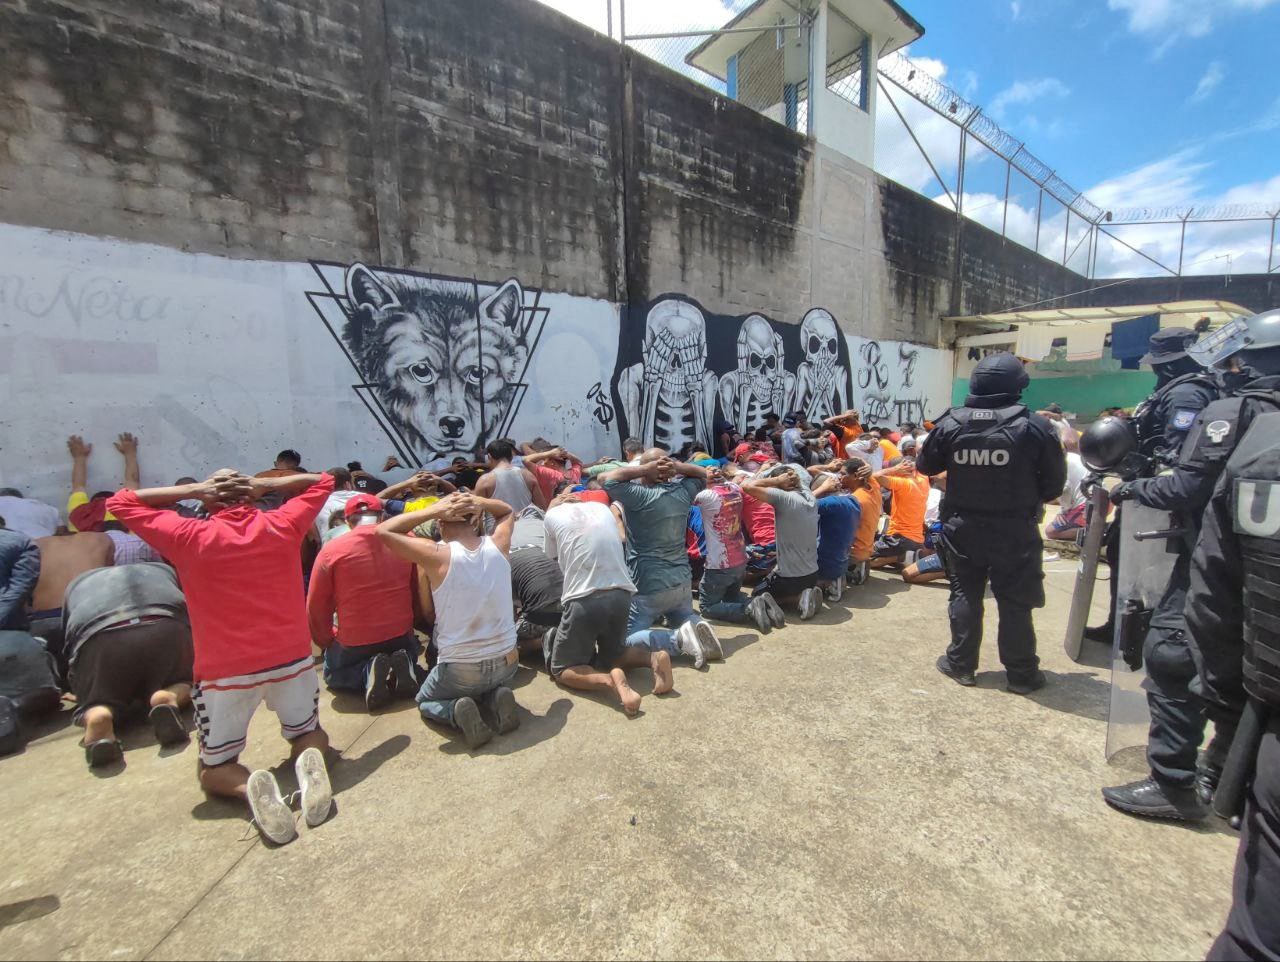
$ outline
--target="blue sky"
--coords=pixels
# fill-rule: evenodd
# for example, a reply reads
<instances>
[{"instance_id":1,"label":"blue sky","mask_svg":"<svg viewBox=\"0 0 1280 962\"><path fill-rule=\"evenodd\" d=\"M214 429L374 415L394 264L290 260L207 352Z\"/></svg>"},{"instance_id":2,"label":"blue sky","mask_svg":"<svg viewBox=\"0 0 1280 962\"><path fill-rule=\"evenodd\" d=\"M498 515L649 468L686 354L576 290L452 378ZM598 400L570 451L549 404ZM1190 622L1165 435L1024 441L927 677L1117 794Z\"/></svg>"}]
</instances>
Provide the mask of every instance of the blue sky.
<instances>
[{"instance_id":1,"label":"blue sky","mask_svg":"<svg viewBox=\"0 0 1280 962\"><path fill-rule=\"evenodd\" d=\"M1197 168L1196 191L1215 196L1239 185L1268 181L1280 174L1280 78L1275 67L1280 31L1280 3L1263 0L998 0L912 0L906 7L926 27L926 35L910 49L910 56L935 58L948 66L947 80L977 103L996 110L1002 124L1079 188L1095 185L1184 151Z\"/></svg>"},{"instance_id":2,"label":"blue sky","mask_svg":"<svg viewBox=\"0 0 1280 962\"><path fill-rule=\"evenodd\" d=\"M1275 67L1280 29L1280 0L900 0L927 30L906 52L913 62L985 111L1063 179L1103 209L1148 208L1204 209L1236 203L1280 209L1280 72ZM964 201L966 214L1031 246L1035 246L1038 188L1014 175L1007 216L1004 203L1005 166L995 155L969 148ZM1269 251L1268 223L1192 224L1182 253L1185 273L1266 271ZM716 28L751 0L627 0L628 34ZM882 173L945 204L949 197L883 97L877 119L875 167ZM959 133L954 124L893 88L898 104L951 191L955 191ZM1089 252L1061 207L1047 202L1040 215L1041 252L1060 259L1066 242L1072 268L1084 270ZM1180 228L1140 224L1114 230L1124 241L1166 265L1178 264ZM1097 246L1098 276L1164 273L1149 260L1109 238ZM607 0L542 0L604 31ZM655 41L645 50L680 70L683 55L696 41Z\"/></svg>"}]
</instances>

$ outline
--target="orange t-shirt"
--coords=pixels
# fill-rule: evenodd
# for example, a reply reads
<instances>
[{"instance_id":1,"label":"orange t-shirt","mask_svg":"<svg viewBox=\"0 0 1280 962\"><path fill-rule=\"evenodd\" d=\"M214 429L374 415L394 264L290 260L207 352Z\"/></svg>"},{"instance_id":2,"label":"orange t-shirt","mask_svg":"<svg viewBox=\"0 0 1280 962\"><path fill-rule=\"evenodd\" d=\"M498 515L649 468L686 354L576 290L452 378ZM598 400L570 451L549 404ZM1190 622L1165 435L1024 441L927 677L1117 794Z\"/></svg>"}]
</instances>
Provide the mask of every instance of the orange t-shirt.
<instances>
[{"instance_id":1,"label":"orange t-shirt","mask_svg":"<svg viewBox=\"0 0 1280 962\"><path fill-rule=\"evenodd\" d=\"M918 543L924 543L924 521L931 484L927 476L917 473L910 477L883 476L880 481L892 492L891 512L887 535L899 535Z\"/></svg>"},{"instance_id":2,"label":"orange t-shirt","mask_svg":"<svg viewBox=\"0 0 1280 962\"><path fill-rule=\"evenodd\" d=\"M892 441L886 438L882 438L879 443L884 453L884 462L886 466L894 459L902 457L899 447Z\"/></svg>"},{"instance_id":3,"label":"orange t-shirt","mask_svg":"<svg viewBox=\"0 0 1280 962\"><path fill-rule=\"evenodd\" d=\"M860 508L860 521L850 553L854 561L865 561L871 557L883 508L882 492L878 483L872 478L868 486L853 492L853 496Z\"/></svg>"},{"instance_id":4,"label":"orange t-shirt","mask_svg":"<svg viewBox=\"0 0 1280 962\"><path fill-rule=\"evenodd\" d=\"M848 457L846 445L856 439L864 432L860 426L848 427L837 425L834 430L835 440L834 444L836 456L840 459L844 459Z\"/></svg>"}]
</instances>

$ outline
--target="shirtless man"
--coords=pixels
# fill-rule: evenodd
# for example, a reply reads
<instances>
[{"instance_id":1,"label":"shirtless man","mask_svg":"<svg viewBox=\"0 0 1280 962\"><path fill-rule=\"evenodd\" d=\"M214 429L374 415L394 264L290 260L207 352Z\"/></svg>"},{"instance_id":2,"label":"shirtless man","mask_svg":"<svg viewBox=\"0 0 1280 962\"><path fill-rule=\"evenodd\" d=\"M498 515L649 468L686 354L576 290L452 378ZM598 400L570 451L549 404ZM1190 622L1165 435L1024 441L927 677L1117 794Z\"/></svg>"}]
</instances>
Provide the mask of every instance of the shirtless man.
<instances>
[{"instance_id":1,"label":"shirtless man","mask_svg":"<svg viewBox=\"0 0 1280 962\"><path fill-rule=\"evenodd\" d=\"M49 652L58 660L60 668L65 670L62 608L65 591L70 582L87 571L112 565L114 561L114 543L107 534L98 531L56 535L37 539L36 544L40 552L40 574L32 600L30 634L44 639Z\"/></svg>"}]
</instances>

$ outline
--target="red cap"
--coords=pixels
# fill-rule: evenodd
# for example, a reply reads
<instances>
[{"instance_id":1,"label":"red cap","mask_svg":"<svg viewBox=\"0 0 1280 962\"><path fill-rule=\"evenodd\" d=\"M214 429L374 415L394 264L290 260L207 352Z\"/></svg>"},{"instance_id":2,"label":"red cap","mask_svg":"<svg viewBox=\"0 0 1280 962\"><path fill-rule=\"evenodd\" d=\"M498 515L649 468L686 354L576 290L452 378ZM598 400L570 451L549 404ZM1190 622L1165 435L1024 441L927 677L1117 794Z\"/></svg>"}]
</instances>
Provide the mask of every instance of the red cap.
<instances>
[{"instance_id":1,"label":"red cap","mask_svg":"<svg viewBox=\"0 0 1280 962\"><path fill-rule=\"evenodd\" d=\"M347 500L344 509L344 518L349 519L359 512L384 511L384 502L379 498L371 494L361 493Z\"/></svg>"},{"instance_id":2,"label":"red cap","mask_svg":"<svg viewBox=\"0 0 1280 962\"><path fill-rule=\"evenodd\" d=\"M747 443L741 443L733 449L732 456L734 460L752 452L753 448L751 444Z\"/></svg>"}]
</instances>

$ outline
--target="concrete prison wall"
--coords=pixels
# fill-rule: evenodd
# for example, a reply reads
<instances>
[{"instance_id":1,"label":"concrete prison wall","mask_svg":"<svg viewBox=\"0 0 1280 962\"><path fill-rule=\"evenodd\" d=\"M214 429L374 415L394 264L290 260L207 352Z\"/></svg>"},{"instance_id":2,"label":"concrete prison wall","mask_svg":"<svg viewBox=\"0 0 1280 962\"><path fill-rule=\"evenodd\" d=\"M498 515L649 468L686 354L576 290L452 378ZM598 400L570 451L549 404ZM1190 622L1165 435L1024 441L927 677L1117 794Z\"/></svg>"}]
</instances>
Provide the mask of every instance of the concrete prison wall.
<instances>
[{"instance_id":1,"label":"concrete prison wall","mask_svg":"<svg viewBox=\"0 0 1280 962\"><path fill-rule=\"evenodd\" d=\"M554 437L585 457L615 451L628 433L675 446L708 437L720 418L751 428L768 409L803 408L816 415L856 403L873 419L894 422L936 414L948 403L952 367L939 317L1021 304L1087 287L1077 276L563 17L527 0L17 0L0 8L0 288L1 482L56 500L66 488L65 435L80 431L97 442L90 485L114 487L119 471L107 440L122 429L142 435L145 479L155 482L228 464L258 470L279 447L298 447L312 468L397 453L405 463L431 463L505 435Z\"/></svg>"}]
</instances>

